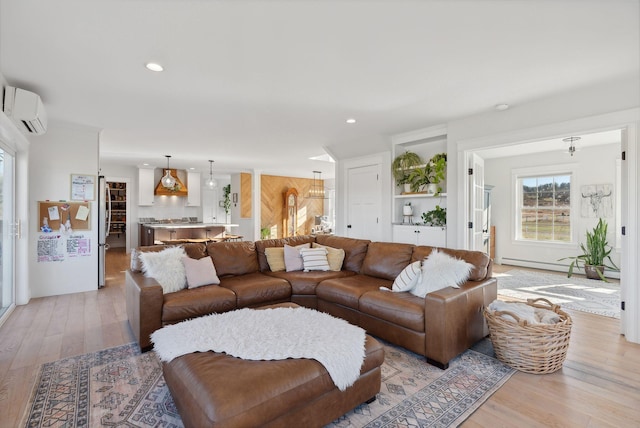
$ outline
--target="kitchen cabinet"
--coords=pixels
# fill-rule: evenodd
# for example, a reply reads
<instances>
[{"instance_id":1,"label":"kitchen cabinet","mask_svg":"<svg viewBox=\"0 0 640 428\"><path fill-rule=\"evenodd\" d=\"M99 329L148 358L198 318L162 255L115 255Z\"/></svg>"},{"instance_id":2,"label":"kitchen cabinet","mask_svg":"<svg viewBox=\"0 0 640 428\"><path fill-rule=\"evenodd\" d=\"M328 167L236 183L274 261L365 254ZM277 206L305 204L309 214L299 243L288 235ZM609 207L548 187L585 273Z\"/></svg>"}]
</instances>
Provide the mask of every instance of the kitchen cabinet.
<instances>
[{"instance_id":1,"label":"kitchen cabinet","mask_svg":"<svg viewBox=\"0 0 640 428\"><path fill-rule=\"evenodd\" d=\"M201 181L200 183L201 176L199 172L188 172L187 177L187 186L188 190L187 199L187 206L201 206Z\"/></svg>"},{"instance_id":2,"label":"kitchen cabinet","mask_svg":"<svg viewBox=\"0 0 640 428\"><path fill-rule=\"evenodd\" d=\"M154 192L155 186L154 169L148 168L141 168L137 171L139 172L138 183L138 206L152 206L154 203Z\"/></svg>"},{"instance_id":3,"label":"kitchen cabinet","mask_svg":"<svg viewBox=\"0 0 640 428\"><path fill-rule=\"evenodd\" d=\"M418 245L425 245L437 247L446 247L446 228L440 227L435 227L419 225L399 225L393 225L393 240L394 242Z\"/></svg>"}]
</instances>

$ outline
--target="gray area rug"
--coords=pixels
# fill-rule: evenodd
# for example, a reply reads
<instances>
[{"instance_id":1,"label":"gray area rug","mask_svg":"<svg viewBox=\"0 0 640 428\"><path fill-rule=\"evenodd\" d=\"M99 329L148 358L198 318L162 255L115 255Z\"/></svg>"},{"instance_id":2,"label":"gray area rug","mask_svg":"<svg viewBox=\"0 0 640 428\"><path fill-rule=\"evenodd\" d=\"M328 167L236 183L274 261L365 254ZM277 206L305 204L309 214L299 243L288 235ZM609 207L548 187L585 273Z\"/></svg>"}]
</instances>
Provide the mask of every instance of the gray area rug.
<instances>
[{"instance_id":1,"label":"gray area rug","mask_svg":"<svg viewBox=\"0 0 640 428\"><path fill-rule=\"evenodd\" d=\"M493 274L498 280L498 294L523 300L543 297L554 303L560 305L562 309L571 309L620 319L620 285L616 283L610 283L573 276L569 278L563 274L541 273L515 269L507 272Z\"/></svg>"},{"instance_id":2,"label":"gray area rug","mask_svg":"<svg viewBox=\"0 0 640 428\"><path fill-rule=\"evenodd\" d=\"M93 353L68 358L43 365L32 398L26 411L26 427L97 427L101 426L154 427L183 427L181 420L162 375L161 365L153 351L140 355L134 343ZM450 368L444 371L427 364L423 357L385 343L385 361L382 367L382 389L373 403L361 405L329 425L333 427L381 427L390 426L435 427L451 427L459 425L508 380L515 371L492 357L492 349L487 339L473 348L479 351L468 350L450 363Z\"/></svg>"}]
</instances>

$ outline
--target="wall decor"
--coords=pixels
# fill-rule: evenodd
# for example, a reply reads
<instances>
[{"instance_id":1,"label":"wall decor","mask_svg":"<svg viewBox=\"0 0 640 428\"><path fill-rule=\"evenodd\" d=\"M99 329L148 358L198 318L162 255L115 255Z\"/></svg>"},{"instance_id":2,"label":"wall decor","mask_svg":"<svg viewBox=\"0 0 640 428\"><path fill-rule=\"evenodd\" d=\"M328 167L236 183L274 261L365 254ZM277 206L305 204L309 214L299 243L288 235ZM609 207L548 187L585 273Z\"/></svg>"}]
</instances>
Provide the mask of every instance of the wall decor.
<instances>
[{"instance_id":1,"label":"wall decor","mask_svg":"<svg viewBox=\"0 0 640 428\"><path fill-rule=\"evenodd\" d=\"M95 188L96 180L95 175L75 174L71 174L71 195L70 199L80 201L91 201L95 200Z\"/></svg>"},{"instance_id":2,"label":"wall decor","mask_svg":"<svg viewBox=\"0 0 640 428\"><path fill-rule=\"evenodd\" d=\"M591 185L585 185L581 186L581 217L598 218L605 218L613 216L613 193L611 184L595 184Z\"/></svg>"}]
</instances>

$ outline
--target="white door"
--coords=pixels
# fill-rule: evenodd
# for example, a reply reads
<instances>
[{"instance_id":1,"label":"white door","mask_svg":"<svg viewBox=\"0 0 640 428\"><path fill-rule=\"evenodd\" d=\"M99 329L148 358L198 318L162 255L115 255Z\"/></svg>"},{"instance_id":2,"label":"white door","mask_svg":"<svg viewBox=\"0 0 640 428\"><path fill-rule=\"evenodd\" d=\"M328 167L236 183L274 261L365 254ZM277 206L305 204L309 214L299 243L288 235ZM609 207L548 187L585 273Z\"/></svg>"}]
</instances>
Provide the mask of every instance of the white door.
<instances>
[{"instance_id":1,"label":"white door","mask_svg":"<svg viewBox=\"0 0 640 428\"><path fill-rule=\"evenodd\" d=\"M15 305L15 285L14 266L15 238L20 226L15 224L14 213L14 158L13 153L6 151L0 145L0 224L1 228L0 237L0 320L5 319L4 315Z\"/></svg>"},{"instance_id":2,"label":"white door","mask_svg":"<svg viewBox=\"0 0 640 428\"><path fill-rule=\"evenodd\" d=\"M469 237L469 249L473 250L484 251L483 225L484 209L484 160L475 153L471 153L468 160L469 176L469 206L470 208L468 224L470 236Z\"/></svg>"},{"instance_id":3,"label":"white door","mask_svg":"<svg viewBox=\"0 0 640 428\"><path fill-rule=\"evenodd\" d=\"M366 239L377 241L381 240L381 227L380 223L381 213L381 203L380 164L351 168L347 170L347 218L346 235L351 238Z\"/></svg>"}]
</instances>

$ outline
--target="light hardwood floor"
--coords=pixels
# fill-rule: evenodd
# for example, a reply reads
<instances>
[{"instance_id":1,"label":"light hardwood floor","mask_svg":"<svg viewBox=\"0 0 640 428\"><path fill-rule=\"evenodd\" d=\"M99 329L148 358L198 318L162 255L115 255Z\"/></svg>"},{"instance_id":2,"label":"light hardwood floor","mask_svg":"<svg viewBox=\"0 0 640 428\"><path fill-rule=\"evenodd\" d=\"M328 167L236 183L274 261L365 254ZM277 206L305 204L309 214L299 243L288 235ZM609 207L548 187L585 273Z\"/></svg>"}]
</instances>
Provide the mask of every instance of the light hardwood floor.
<instances>
[{"instance_id":1,"label":"light hardwood floor","mask_svg":"<svg viewBox=\"0 0 640 428\"><path fill-rule=\"evenodd\" d=\"M627 343L619 333L619 320L568 310L574 321L568 356L563 368L557 373L545 375L531 375L518 372L464 423L462 427L640 427L640 345ZM127 322L124 299L124 271L128 265L128 256L117 250L109 250L107 265L107 285L103 289L84 293L34 299L27 305L17 307L5 324L0 329L0 428L19 426L41 364L70 356L94 351L131 342L133 338Z\"/></svg>"}]
</instances>

